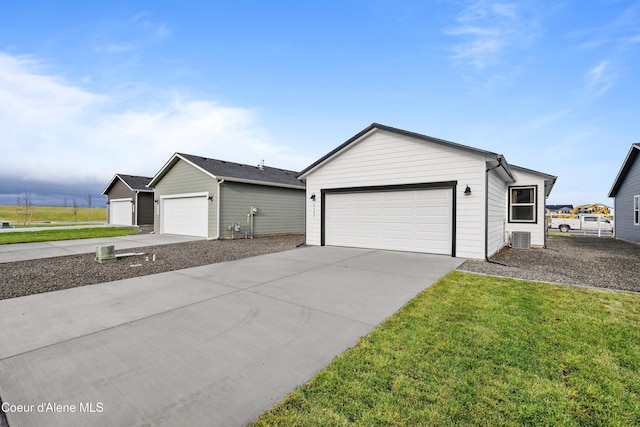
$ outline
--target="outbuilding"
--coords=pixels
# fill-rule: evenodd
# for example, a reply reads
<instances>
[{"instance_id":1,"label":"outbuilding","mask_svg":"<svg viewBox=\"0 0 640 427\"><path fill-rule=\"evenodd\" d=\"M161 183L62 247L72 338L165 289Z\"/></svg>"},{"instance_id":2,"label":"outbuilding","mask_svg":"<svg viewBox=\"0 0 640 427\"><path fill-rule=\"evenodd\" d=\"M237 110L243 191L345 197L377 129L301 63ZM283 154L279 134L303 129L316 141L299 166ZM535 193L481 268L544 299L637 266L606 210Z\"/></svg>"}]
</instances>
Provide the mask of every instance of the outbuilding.
<instances>
[{"instance_id":1,"label":"outbuilding","mask_svg":"<svg viewBox=\"0 0 640 427\"><path fill-rule=\"evenodd\" d=\"M503 155L424 135L374 123L303 170L297 178L306 180L307 204L306 241L308 245L330 245L430 253L481 259L491 256L506 245L513 242L518 247L541 246L545 245L545 202L556 181L556 176L509 164Z\"/></svg>"},{"instance_id":2,"label":"outbuilding","mask_svg":"<svg viewBox=\"0 0 640 427\"><path fill-rule=\"evenodd\" d=\"M262 165L253 166L176 152L152 179L148 186L155 190L154 209L154 227L156 232L197 236L210 239L248 237L298 233L304 233L305 184L296 178L297 172Z\"/></svg>"},{"instance_id":3,"label":"outbuilding","mask_svg":"<svg viewBox=\"0 0 640 427\"><path fill-rule=\"evenodd\" d=\"M147 187L152 178L140 176L121 174L115 174L102 193L107 196L108 216L108 223L114 225L137 226L153 224L153 190Z\"/></svg>"},{"instance_id":4,"label":"outbuilding","mask_svg":"<svg viewBox=\"0 0 640 427\"><path fill-rule=\"evenodd\" d=\"M609 193L609 197L614 198L614 210L615 214L614 227L615 237L621 239L640 243L640 160L639 156L640 150L640 142L632 145L621 167Z\"/></svg>"}]
</instances>

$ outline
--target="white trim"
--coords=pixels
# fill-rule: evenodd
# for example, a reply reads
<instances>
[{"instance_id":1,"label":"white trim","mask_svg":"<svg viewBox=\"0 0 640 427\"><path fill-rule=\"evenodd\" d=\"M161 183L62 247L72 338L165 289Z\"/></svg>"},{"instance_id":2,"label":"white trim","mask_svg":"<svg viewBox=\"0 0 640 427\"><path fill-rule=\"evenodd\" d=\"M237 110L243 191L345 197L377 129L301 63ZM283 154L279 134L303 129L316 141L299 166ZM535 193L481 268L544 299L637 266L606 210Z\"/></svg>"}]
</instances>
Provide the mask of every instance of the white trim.
<instances>
[{"instance_id":1,"label":"white trim","mask_svg":"<svg viewBox=\"0 0 640 427\"><path fill-rule=\"evenodd\" d=\"M122 198L120 199L110 199L109 202L118 202L129 201L133 203L133 198Z\"/></svg>"},{"instance_id":2,"label":"white trim","mask_svg":"<svg viewBox=\"0 0 640 427\"><path fill-rule=\"evenodd\" d=\"M138 212L137 213L138 198L139 192L137 191L135 191L135 201L133 205L133 216L134 222L133 220L133 225L138 226L138 220L137 216Z\"/></svg>"},{"instance_id":3,"label":"white trim","mask_svg":"<svg viewBox=\"0 0 640 427\"><path fill-rule=\"evenodd\" d=\"M514 185L508 187L508 218L507 218L510 223L524 223L537 224L538 215L537 211L538 203L537 185ZM515 203L512 197L512 192L515 190L524 190L529 189L533 190L533 202L521 203ZM525 207L531 207L532 211L533 218L531 220L515 219L513 217L513 210L514 206Z\"/></svg>"},{"instance_id":4,"label":"white trim","mask_svg":"<svg viewBox=\"0 0 640 427\"><path fill-rule=\"evenodd\" d=\"M106 193L108 189L112 186L116 178L118 178L130 191L134 192L138 191L139 192L153 192L153 190L151 189L134 189L131 187L129 185L119 174L115 174L113 178L111 179L109 183L105 188L102 193L103 195L107 195Z\"/></svg>"},{"instance_id":5,"label":"white trim","mask_svg":"<svg viewBox=\"0 0 640 427\"><path fill-rule=\"evenodd\" d=\"M160 196L160 200L166 199L179 198L187 198L200 197L204 196L209 197L209 192L198 192L196 193L186 193L178 194L162 195Z\"/></svg>"},{"instance_id":6,"label":"white trim","mask_svg":"<svg viewBox=\"0 0 640 427\"><path fill-rule=\"evenodd\" d=\"M347 145L329 157L328 157L318 164L311 169L302 174L297 177L299 179L306 179L309 175L317 170L334 159L350 149L359 143L363 140L379 130L378 128L374 127L363 135L358 138Z\"/></svg>"},{"instance_id":7,"label":"white trim","mask_svg":"<svg viewBox=\"0 0 640 427\"><path fill-rule=\"evenodd\" d=\"M181 160L186 162L190 165L203 172L207 175L215 179L217 178L216 176L196 165L194 163L183 157L178 153L174 153L172 157L169 160L151 180L147 186L151 188L155 186L166 174L169 169L173 168L177 162L177 160Z\"/></svg>"},{"instance_id":8,"label":"white trim","mask_svg":"<svg viewBox=\"0 0 640 427\"><path fill-rule=\"evenodd\" d=\"M217 194L216 205L217 203L216 210L216 223L217 221L216 230L216 235L214 239L219 239L220 235L220 210L221 188L221 184L225 182L225 181L226 180L222 179L220 180L216 180L217 182Z\"/></svg>"}]
</instances>

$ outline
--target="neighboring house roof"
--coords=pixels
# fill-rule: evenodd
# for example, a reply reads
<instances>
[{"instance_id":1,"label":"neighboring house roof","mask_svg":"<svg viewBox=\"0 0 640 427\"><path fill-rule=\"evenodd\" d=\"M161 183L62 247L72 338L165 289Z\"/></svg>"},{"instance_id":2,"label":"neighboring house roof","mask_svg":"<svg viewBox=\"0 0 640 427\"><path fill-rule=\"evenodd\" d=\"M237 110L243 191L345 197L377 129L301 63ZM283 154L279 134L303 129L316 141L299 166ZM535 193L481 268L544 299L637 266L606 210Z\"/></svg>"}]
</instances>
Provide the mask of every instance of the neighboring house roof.
<instances>
[{"instance_id":1,"label":"neighboring house roof","mask_svg":"<svg viewBox=\"0 0 640 427\"><path fill-rule=\"evenodd\" d=\"M609 193L608 197L616 197L617 193L624 181L640 151L640 143L634 143L631 147L614 182L612 187Z\"/></svg>"},{"instance_id":2,"label":"neighboring house roof","mask_svg":"<svg viewBox=\"0 0 640 427\"><path fill-rule=\"evenodd\" d=\"M503 155L488 151L421 134L412 132L376 123L375 122L312 164L301 172L297 177L301 178L322 165L330 159L337 155L364 136L370 132L378 129L390 132L449 147L493 158L495 163L492 167L502 167L506 175L514 182L517 180L512 169L519 169L523 171L540 175L545 178L545 195L549 194L557 177L536 171L520 167L509 165Z\"/></svg>"},{"instance_id":3,"label":"neighboring house roof","mask_svg":"<svg viewBox=\"0 0 640 427\"><path fill-rule=\"evenodd\" d=\"M570 210L574 209L573 205L569 204L561 204L559 205L546 205L546 208L550 210L571 209Z\"/></svg>"},{"instance_id":4,"label":"neighboring house roof","mask_svg":"<svg viewBox=\"0 0 640 427\"><path fill-rule=\"evenodd\" d=\"M260 165L254 166L180 153L175 153L172 157L154 177L148 185L150 187L154 187L179 160L187 162L215 179L229 181L289 188L305 188L304 182L296 178L297 172L283 169Z\"/></svg>"},{"instance_id":5,"label":"neighboring house roof","mask_svg":"<svg viewBox=\"0 0 640 427\"><path fill-rule=\"evenodd\" d=\"M106 194L111 188L113 186L117 179L121 180L131 191L138 192L152 192L153 190L147 187L152 178L140 176L121 174L115 174L112 179L103 191L102 194Z\"/></svg>"}]
</instances>

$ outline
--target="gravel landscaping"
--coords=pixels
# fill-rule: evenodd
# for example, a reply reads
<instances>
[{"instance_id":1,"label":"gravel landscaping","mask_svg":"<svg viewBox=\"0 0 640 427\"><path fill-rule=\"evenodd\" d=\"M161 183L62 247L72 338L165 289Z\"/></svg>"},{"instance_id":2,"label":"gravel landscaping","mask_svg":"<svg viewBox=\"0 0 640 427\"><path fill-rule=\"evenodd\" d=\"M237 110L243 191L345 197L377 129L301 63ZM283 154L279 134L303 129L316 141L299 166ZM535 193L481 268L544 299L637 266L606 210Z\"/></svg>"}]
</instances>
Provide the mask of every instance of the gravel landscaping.
<instances>
[{"instance_id":1,"label":"gravel landscaping","mask_svg":"<svg viewBox=\"0 0 640 427\"><path fill-rule=\"evenodd\" d=\"M178 244L155 246L124 250L116 250L116 254L136 252L145 255L120 258L117 262L101 264L95 261L94 254L78 255L0 264L0 299L10 298L74 287L136 277L293 249L304 242L304 235L289 235L285 236L249 239L198 241ZM478 260L468 260L460 266L460 270L500 276L574 285L580 285L640 292L640 245L608 238L551 236L546 249L518 250L505 248L492 259L508 265L506 266Z\"/></svg>"},{"instance_id":2,"label":"gravel landscaping","mask_svg":"<svg viewBox=\"0 0 640 427\"><path fill-rule=\"evenodd\" d=\"M305 240L303 235L288 235L283 236L248 239L197 241L177 244L146 247L123 250L116 250L116 254L129 253L145 253L145 255L121 258L116 262L102 264L95 261L95 254L76 255L0 264L0 299L4 299L57 290L136 277L203 265L216 263L271 253L294 249Z\"/></svg>"},{"instance_id":3,"label":"gravel landscaping","mask_svg":"<svg viewBox=\"0 0 640 427\"><path fill-rule=\"evenodd\" d=\"M609 238L570 236L549 236L547 242L547 249L518 250L506 248L493 257L494 260L507 264L507 266L476 260L468 260L460 266L459 270L516 278L573 285L579 285L640 292L640 245Z\"/></svg>"}]
</instances>

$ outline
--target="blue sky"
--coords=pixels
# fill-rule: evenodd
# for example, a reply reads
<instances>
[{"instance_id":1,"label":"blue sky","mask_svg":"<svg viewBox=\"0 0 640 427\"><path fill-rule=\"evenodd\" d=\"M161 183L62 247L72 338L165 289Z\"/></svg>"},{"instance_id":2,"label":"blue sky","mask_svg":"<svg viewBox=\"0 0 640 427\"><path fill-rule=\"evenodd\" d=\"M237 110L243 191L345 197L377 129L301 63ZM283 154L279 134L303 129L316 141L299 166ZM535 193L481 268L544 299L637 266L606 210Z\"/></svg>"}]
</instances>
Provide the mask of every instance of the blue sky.
<instances>
[{"instance_id":1,"label":"blue sky","mask_svg":"<svg viewBox=\"0 0 640 427\"><path fill-rule=\"evenodd\" d=\"M176 151L250 164L264 163L298 171L372 123L376 122L504 154L510 163L559 176L548 203L613 203L606 196L631 144L640 141L640 1L389 1L385 0L299 1L163 1L57 2L0 0L0 204L14 204L17 193L31 192L38 204L61 204L64 197L77 197L81 205L88 191L94 194L94 203L105 201L100 192L116 172L153 176Z\"/></svg>"}]
</instances>

